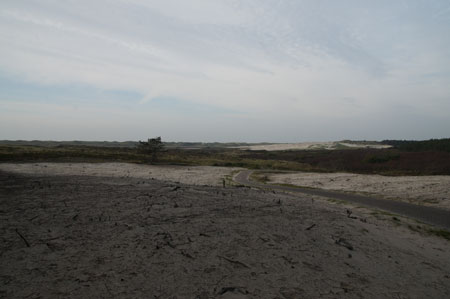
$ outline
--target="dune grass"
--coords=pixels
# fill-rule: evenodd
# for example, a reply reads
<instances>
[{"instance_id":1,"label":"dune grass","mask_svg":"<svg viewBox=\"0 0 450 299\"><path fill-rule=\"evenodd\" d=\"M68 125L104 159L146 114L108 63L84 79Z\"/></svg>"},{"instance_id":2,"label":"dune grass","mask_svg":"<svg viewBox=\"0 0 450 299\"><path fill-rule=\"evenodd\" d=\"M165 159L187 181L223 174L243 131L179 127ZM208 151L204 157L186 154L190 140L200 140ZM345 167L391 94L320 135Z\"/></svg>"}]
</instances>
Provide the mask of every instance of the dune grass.
<instances>
[{"instance_id":1,"label":"dune grass","mask_svg":"<svg viewBox=\"0 0 450 299\"><path fill-rule=\"evenodd\" d=\"M210 148L190 149L169 148L159 154L156 164L240 167L259 170L273 170L317 172L347 172L367 174L398 175L437 175L450 174L450 153L429 151L423 152L404 152L394 149L382 149L378 150L370 149L347 150L287 151L254 151L225 148L214 147ZM0 145L0 162L115 162L150 163L151 156L138 152L135 147L114 147L66 145L50 147L46 146L20 145Z\"/></svg>"}]
</instances>

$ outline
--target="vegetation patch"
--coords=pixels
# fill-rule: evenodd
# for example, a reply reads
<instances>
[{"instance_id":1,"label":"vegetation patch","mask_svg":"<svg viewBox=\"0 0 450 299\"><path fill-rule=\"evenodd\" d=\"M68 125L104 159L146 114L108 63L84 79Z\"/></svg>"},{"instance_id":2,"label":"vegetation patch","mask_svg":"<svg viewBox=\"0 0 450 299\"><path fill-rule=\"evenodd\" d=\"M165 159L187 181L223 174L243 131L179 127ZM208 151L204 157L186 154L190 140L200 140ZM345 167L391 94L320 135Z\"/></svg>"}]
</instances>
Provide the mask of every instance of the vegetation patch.
<instances>
[{"instance_id":1,"label":"vegetation patch","mask_svg":"<svg viewBox=\"0 0 450 299\"><path fill-rule=\"evenodd\" d=\"M237 183L232 178L242 170L233 170L229 175L225 175L224 178L226 187L227 186L238 186L242 185Z\"/></svg>"},{"instance_id":2,"label":"vegetation patch","mask_svg":"<svg viewBox=\"0 0 450 299\"><path fill-rule=\"evenodd\" d=\"M156 157L152 157L154 151L145 151L146 144L129 142L123 143L81 142L75 142L62 143L37 141L31 144L24 142L10 142L0 141L0 162L109 162L154 163L170 165L211 166L239 167L258 170L320 172L345 172L367 174L396 175L450 175L450 151L446 151L446 145L449 139L426 142L416 144L415 151L409 150L411 143L391 142L397 148L385 149L360 149L322 150L253 151L227 147L232 144L163 143L165 150L161 150Z\"/></svg>"},{"instance_id":3,"label":"vegetation patch","mask_svg":"<svg viewBox=\"0 0 450 299\"><path fill-rule=\"evenodd\" d=\"M444 138L442 139L433 139L421 141L407 140L385 140L381 142L384 144L390 145L400 150L407 151L439 151L450 152L450 138Z\"/></svg>"},{"instance_id":4,"label":"vegetation patch","mask_svg":"<svg viewBox=\"0 0 450 299\"><path fill-rule=\"evenodd\" d=\"M326 198L327 201L332 203L337 204L344 205L349 203L343 200L340 200L336 199Z\"/></svg>"},{"instance_id":5,"label":"vegetation patch","mask_svg":"<svg viewBox=\"0 0 450 299\"><path fill-rule=\"evenodd\" d=\"M442 229L428 229L428 232L433 235L440 237L445 238L445 239L450 241L450 231Z\"/></svg>"},{"instance_id":6,"label":"vegetation patch","mask_svg":"<svg viewBox=\"0 0 450 299\"><path fill-rule=\"evenodd\" d=\"M369 163L384 163L392 160L396 160L400 158L400 154L398 153L393 153L387 152L389 153L383 153L378 155L374 154L369 155L366 157L366 161Z\"/></svg>"},{"instance_id":7,"label":"vegetation patch","mask_svg":"<svg viewBox=\"0 0 450 299\"><path fill-rule=\"evenodd\" d=\"M268 173L264 172L253 172L250 176L251 180L259 182L265 184L269 182L270 180L268 176Z\"/></svg>"}]
</instances>

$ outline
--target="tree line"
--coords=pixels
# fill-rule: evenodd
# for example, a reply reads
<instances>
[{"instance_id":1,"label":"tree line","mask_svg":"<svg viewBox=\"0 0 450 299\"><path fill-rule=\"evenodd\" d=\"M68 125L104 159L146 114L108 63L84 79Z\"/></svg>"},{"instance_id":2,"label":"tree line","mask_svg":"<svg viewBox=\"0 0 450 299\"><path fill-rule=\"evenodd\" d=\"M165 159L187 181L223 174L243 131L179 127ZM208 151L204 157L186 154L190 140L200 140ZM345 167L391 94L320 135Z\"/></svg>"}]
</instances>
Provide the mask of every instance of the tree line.
<instances>
[{"instance_id":1,"label":"tree line","mask_svg":"<svg viewBox=\"0 0 450 299\"><path fill-rule=\"evenodd\" d=\"M442 139L433 139L421 141L409 140L383 140L382 143L385 144L390 145L400 150L407 151L439 151L450 152L450 138L444 138Z\"/></svg>"}]
</instances>

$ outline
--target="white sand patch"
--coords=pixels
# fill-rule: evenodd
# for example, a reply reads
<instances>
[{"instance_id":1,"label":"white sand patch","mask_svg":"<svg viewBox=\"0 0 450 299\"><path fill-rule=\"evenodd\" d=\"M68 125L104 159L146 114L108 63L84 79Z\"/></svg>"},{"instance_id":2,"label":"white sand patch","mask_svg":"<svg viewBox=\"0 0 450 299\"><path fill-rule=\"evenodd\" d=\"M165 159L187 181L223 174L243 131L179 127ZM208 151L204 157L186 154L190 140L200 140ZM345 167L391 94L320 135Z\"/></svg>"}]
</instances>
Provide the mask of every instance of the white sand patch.
<instances>
[{"instance_id":1,"label":"white sand patch","mask_svg":"<svg viewBox=\"0 0 450 299\"><path fill-rule=\"evenodd\" d=\"M301 143L289 143L271 144L263 145L243 146L238 148L250 150L264 150L268 151L289 150L331 150L340 149L344 147L351 148L373 148L377 149L390 148L390 145L376 144L357 144L341 142L305 142Z\"/></svg>"},{"instance_id":2,"label":"white sand patch","mask_svg":"<svg viewBox=\"0 0 450 299\"><path fill-rule=\"evenodd\" d=\"M125 163L25 163L21 164L15 163L4 163L0 165L0 170L18 173L27 174L64 175L78 175L124 177L150 179L155 179L195 185L208 185L217 186L221 185L223 178L239 168L218 167L204 166L164 166L148 165Z\"/></svg>"},{"instance_id":3,"label":"white sand patch","mask_svg":"<svg viewBox=\"0 0 450 299\"><path fill-rule=\"evenodd\" d=\"M283 184L287 184L331 190L368 193L376 195L384 198L400 200L417 204L434 206L444 208L450 210L450 176L403 176L395 177L376 175L367 175L344 173L287 173L285 174L272 174L268 175L270 183Z\"/></svg>"}]
</instances>

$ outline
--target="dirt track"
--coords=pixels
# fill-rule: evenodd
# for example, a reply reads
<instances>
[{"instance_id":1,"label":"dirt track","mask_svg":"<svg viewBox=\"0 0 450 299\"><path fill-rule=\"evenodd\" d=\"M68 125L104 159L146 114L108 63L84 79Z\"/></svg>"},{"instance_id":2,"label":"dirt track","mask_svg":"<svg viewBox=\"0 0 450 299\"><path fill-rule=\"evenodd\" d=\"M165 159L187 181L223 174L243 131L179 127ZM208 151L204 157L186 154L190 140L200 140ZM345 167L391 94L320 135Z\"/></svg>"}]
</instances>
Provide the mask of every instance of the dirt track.
<instances>
[{"instance_id":1,"label":"dirt track","mask_svg":"<svg viewBox=\"0 0 450 299\"><path fill-rule=\"evenodd\" d=\"M444 209L450 211L450 175L420 176L389 176L362 174L344 173L322 173L300 172L292 172L290 173L279 173L267 174L270 183L279 184L285 184L329 190L349 192L358 192L364 194L391 200L401 201L418 205L422 205Z\"/></svg>"},{"instance_id":2,"label":"dirt track","mask_svg":"<svg viewBox=\"0 0 450 299\"><path fill-rule=\"evenodd\" d=\"M319 198L308 196L301 197L244 188L225 188L187 185L149 179L89 176L22 175L0 172L0 231L2 236L0 261L0 296L7 298L212 298L448 298L450 294L450 243L444 239L419 234L388 221L378 220L361 210L353 210L350 218L345 207L322 203Z\"/></svg>"},{"instance_id":3,"label":"dirt track","mask_svg":"<svg viewBox=\"0 0 450 299\"><path fill-rule=\"evenodd\" d=\"M446 229L450 229L450 211L448 210L426 206L422 206L405 202L378 198L374 196L361 195L320 189L313 189L309 188L284 186L269 184L264 184L249 180L249 176L254 172L250 170L244 170L234 177L234 178L238 183L268 189L284 191L298 194L299 193L307 195L316 195L363 205L368 207L382 209L386 211L391 212L422 221L426 223L442 227Z\"/></svg>"}]
</instances>

